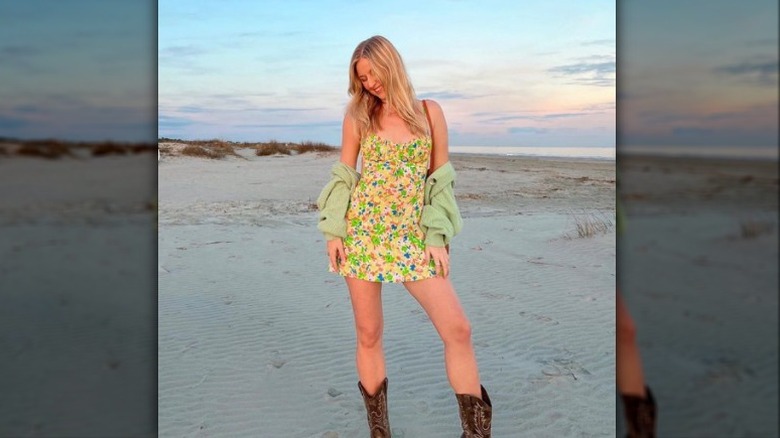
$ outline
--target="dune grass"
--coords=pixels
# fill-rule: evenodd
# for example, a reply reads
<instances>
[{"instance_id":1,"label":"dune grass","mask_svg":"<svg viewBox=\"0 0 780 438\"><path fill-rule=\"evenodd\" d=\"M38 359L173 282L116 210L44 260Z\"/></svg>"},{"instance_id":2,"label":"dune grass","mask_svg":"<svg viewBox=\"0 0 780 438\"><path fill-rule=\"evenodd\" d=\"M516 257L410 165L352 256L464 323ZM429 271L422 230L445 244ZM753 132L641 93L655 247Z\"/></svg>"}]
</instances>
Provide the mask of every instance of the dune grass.
<instances>
[{"instance_id":1,"label":"dune grass","mask_svg":"<svg viewBox=\"0 0 780 438\"><path fill-rule=\"evenodd\" d=\"M50 159L58 159L64 156L74 156L74 155L68 146L62 142L56 141L49 143L43 143L35 141L37 142L23 143L16 151L16 155L28 157L34 157Z\"/></svg>"},{"instance_id":2,"label":"dune grass","mask_svg":"<svg viewBox=\"0 0 780 438\"><path fill-rule=\"evenodd\" d=\"M205 140L185 140L163 137L158 139L158 145L165 143L184 144L184 148L180 150L181 155L214 159L221 159L228 155L244 158L235 151L239 149L252 149L256 156L292 155L314 152L331 152L337 150L336 148L321 142L305 141L298 143L281 142L274 139L263 142L232 142L219 139ZM176 154L175 149L167 145L159 145L160 154L171 156Z\"/></svg>"},{"instance_id":3,"label":"dune grass","mask_svg":"<svg viewBox=\"0 0 780 438\"><path fill-rule=\"evenodd\" d=\"M740 236L744 239L753 239L766 234L772 234L774 230L775 226L774 222L748 219L741 222L740 225Z\"/></svg>"},{"instance_id":4,"label":"dune grass","mask_svg":"<svg viewBox=\"0 0 780 438\"><path fill-rule=\"evenodd\" d=\"M565 237L570 238L590 238L598 235L610 233L615 227L615 222L613 216L602 212L586 212L580 213L570 212L569 215L573 219L575 227L575 235L570 234Z\"/></svg>"},{"instance_id":5,"label":"dune grass","mask_svg":"<svg viewBox=\"0 0 780 438\"><path fill-rule=\"evenodd\" d=\"M4 143L12 145L10 149L5 146L2 150L7 155L51 159L59 159L65 157L80 158L75 152L82 150L86 151L93 156L121 155L147 153L153 153L155 149L153 143L125 143L113 141L99 141L93 142L60 140L56 139L37 139L27 140L5 139Z\"/></svg>"}]
</instances>

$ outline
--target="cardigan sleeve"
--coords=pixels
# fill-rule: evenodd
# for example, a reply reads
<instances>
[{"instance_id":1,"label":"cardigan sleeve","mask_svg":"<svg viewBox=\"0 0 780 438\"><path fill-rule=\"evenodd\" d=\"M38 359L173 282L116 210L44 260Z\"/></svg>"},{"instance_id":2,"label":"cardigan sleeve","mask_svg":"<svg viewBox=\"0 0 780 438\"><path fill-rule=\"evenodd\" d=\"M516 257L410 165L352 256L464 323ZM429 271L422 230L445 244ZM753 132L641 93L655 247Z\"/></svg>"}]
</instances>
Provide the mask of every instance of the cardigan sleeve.
<instances>
[{"instance_id":1,"label":"cardigan sleeve","mask_svg":"<svg viewBox=\"0 0 780 438\"><path fill-rule=\"evenodd\" d=\"M319 219L317 227L323 234L326 240L331 240L346 237L346 223L345 218L349 205L350 197L360 175L348 166L342 163L336 163L331 171L332 177L322 190L317 200L317 204L319 211Z\"/></svg>"},{"instance_id":2,"label":"cardigan sleeve","mask_svg":"<svg viewBox=\"0 0 780 438\"><path fill-rule=\"evenodd\" d=\"M450 243L451 239L461 231L463 223L454 195L455 171L448 162L439 173L438 170L431 175L426 183L426 194L420 223L425 235L425 244L434 247L443 247Z\"/></svg>"}]
</instances>

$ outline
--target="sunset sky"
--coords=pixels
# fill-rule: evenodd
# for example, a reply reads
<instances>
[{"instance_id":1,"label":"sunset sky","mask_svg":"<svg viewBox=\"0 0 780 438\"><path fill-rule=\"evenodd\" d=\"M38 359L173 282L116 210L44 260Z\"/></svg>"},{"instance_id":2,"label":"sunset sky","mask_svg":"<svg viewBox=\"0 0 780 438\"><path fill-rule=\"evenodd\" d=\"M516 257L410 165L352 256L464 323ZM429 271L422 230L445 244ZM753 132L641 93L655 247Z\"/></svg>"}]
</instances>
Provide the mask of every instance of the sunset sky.
<instances>
[{"instance_id":1,"label":"sunset sky","mask_svg":"<svg viewBox=\"0 0 780 438\"><path fill-rule=\"evenodd\" d=\"M0 64L3 68L0 96L0 136L20 138L52 137L76 140L153 141L160 136L259 141L271 139L294 141L311 140L339 144L339 127L347 97L347 65L356 43L377 33L388 37L400 50L419 96L437 100L444 108L450 127L451 144L463 146L616 146L616 82L617 78L618 142L622 148L653 148L756 147L775 151L778 145L778 5L776 0L619 1L599 1L490 1L372 2L324 1L158 1L122 0L31 0L0 3Z\"/></svg>"},{"instance_id":2,"label":"sunset sky","mask_svg":"<svg viewBox=\"0 0 780 438\"><path fill-rule=\"evenodd\" d=\"M348 62L354 48L361 41L377 33L388 38L400 51L419 97L434 99L442 105L449 123L451 144L473 146L590 146L615 147L615 3L608 1L496 1L492 2L434 1L365 2L335 1L194 2L187 0L160 0L159 5L159 135L184 138L219 138L242 141L276 139L283 141L315 140L340 145L340 128L347 97Z\"/></svg>"},{"instance_id":3,"label":"sunset sky","mask_svg":"<svg viewBox=\"0 0 780 438\"><path fill-rule=\"evenodd\" d=\"M30 0L0 2L0 119L0 136L19 138L54 138L76 140L156 141L156 99L155 78L156 61L153 56L156 46L155 2L131 0L108 1L100 0Z\"/></svg>"},{"instance_id":4,"label":"sunset sky","mask_svg":"<svg viewBox=\"0 0 780 438\"><path fill-rule=\"evenodd\" d=\"M777 0L753 0L736 2L728 0L696 1L664 1L658 2L626 1L620 3L618 66L620 144L628 148L662 146L689 147L758 147L776 150L778 146L778 6Z\"/></svg>"}]
</instances>

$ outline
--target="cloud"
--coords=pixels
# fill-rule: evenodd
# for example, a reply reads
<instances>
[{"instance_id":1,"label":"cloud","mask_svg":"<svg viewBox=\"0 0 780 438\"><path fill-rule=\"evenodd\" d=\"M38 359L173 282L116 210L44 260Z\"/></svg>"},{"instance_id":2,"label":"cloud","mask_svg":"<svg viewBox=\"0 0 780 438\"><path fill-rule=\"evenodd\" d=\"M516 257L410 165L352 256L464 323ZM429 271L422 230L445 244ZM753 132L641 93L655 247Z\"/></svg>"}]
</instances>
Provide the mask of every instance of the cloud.
<instances>
[{"instance_id":1,"label":"cloud","mask_svg":"<svg viewBox=\"0 0 780 438\"><path fill-rule=\"evenodd\" d=\"M164 115L158 115L158 129L166 129L177 128L192 125L196 123L196 122L190 119L185 118L168 116Z\"/></svg>"},{"instance_id":2,"label":"cloud","mask_svg":"<svg viewBox=\"0 0 780 438\"><path fill-rule=\"evenodd\" d=\"M192 106L182 106L177 108L177 111L183 113L202 113L207 111L205 108Z\"/></svg>"},{"instance_id":3,"label":"cloud","mask_svg":"<svg viewBox=\"0 0 780 438\"><path fill-rule=\"evenodd\" d=\"M778 108L773 104L761 104L732 110L709 113L684 112L680 110L650 110L639 112L636 119L625 125L623 131L623 143L634 145L682 145L736 146L741 145L770 146L777 147L778 136L777 125Z\"/></svg>"},{"instance_id":4,"label":"cloud","mask_svg":"<svg viewBox=\"0 0 780 438\"><path fill-rule=\"evenodd\" d=\"M616 64L613 60L609 62L593 63L579 63L559 66L548 69L549 72L562 74L565 75L574 75L592 73L592 74L601 75L615 72L616 68Z\"/></svg>"},{"instance_id":5,"label":"cloud","mask_svg":"<svg viewBox=\"0 0 780 438\"><path fill-rule=\"evenodd\" d=\"M316 122L302 123L280 124L244 124L232 125L232 127L239 128L312 128L317 128L326 127L330 128L335 127L341 127L342 123L341 119L336 121L330 121Z\"/></svg>"},{"instance_id":6,"label":"cloud","mask_svg":"<svg viewBox=\"0 0 780 438\"><path fill-rule=\"evenodd\" d=\"M614 74L616 71L616 62L614 60L602 62L582 62L558 66L550 68L547 71L558 77L568 77L571 83L580 85L601 86L614 86L615 82Z\"/></svg>"},{"instance_id":7,"label":"cloud","mask_svg":"<svg viewBox=\"0 0 780 438\"><path fill-rule=\"evenodd\" d=\"M33 56L37 56L45 52L40 49L32 46L26 45L10 45L8 46L0 47L0 61L10 61L15 60L21 58L25 58Z\"/></svg>"},{"instance_id":8,"label":"cloud","mask_svg":"<svg viewBox=\"0 0 780 438\"><path fill-rule=\"evenodd\" d=\"M605 111L616 110L616 101L611 101L607 102L598 103L587 105L581 108L581 111L584 111L594 113L602 113Z\"/></svg>"},{"instance_id":9,"label":"cloud","mask_svg":"<svg viewBox=\"0 0 780 438\"><path fill-rule=\"evenodd\" d=\"M191 57L201 55L209 52L204 48L192 45L187 45L185 46L170 46L162 49L159 53L159 58L172 58Z\"/></svg>"},{"instance_id":10,"label":"cloud","mask_svg":"<svg viewBox=\"0 0 780 438\"><path fill-rule=\"evenodd\" d=\"M713 69L716 74L730 76L741 80L747 83L764 86L777 87L778 79L778 59L773 59L765 58L720 66Z\"/></svg>"},{"instance_id":11,"label":"cloud","mask_svg":"<svg viewBox=\"0 0 780 438\"><path fill-rule=\"evenodd\" d=\"M263 107L258 104L253 104L245 100L238 101L226 101L230 104L239 105L234 107L212 104L202 105L166 106L165 110L181 113L193 114L206 113L220 113L231 112L271 114L300 113L324 111L330 108L320 107L303 108L293 107Z\"/></svg>"},{"instance_id":12,"label":"cloud","mask_svg":"<svg viewBox=\"0 0 780 438\"><path fill-rule=\"evenodd\" d=\"M510 134L544 134L549 132L549 130L544 128L528 127L511 127L506 131Z\"/></svg>"},{"instance_id":13,"label":"cloud","mask_svg":"<svg viewBox=\"0 0 780 438\"><path fill-rule=\"evenodd\" d=\"M0 115L0 130L15 130L29 125L31 123L26 120L17 117Z\"/></svg>"},{"instance_id":14,"label":"cloud","mask_svg":"<svg viewBox=\"0 0 780 438\"><path fill-rule=\"evenodd\" d=\"M692 127L674 127L672 130L672 136L687 138L692 137L709 136L715 133L715 130L706 128Z\"/></svg>"},{"instance_id":15,"label":"cloud","mask_svg":"<svg viewBox=\"0 0 780 438\"><path fill-rule=\"evenodd\" d=\"M430 92L422 93L418 96L422 99L440 99L444 100L451 99L466 99L473 98L476 96L471 96L463 93L450 91L441 91L437 92Z\"/></svg>"},{"instance_id":16,"label":"cloud","mask_svg":"<svg viewBox=\"0 0 780 438\"><path fill-rule=\"evenodd\" d=\"M515 120L546 121L558 119L587 116L594 114L594 112L582 113L555 113L536 115L537 114L521 115L507 115L495 116L497 115L506 113L481 112L479 113L474 113L473 116L478 117L482 117L489 116L481 122L485 123L498 123Z\"/></svg>"},{"instance_id":17,"label":"cloud","mask_svg":"<svg viewBox=\"0 0 780 438\"><path fill-rule=\"evenodd\" d=\"M181 46L171 46L163 48L158 52L158 67L169 67L182 69L187 71L192 74L202 74L217 71L213 66L206 67L197 64L197 61L210 52L205 48L193 45L185 45Z\"/></svg>"},{"instance_id":18,"label":"cloud","mask_svg":"<svg viewBox=\"0 0 780 438\"><path fill-rule=\"evenodd\" d=\"M748 47L764 47L769 46L776 50L778 43L778 38L767 38L753 39L745 41L744 45Z\"/></svg>"},{"instance_id":19,"label":"cloud","mask_svg":"<svg viewBox=\"0 0 780 438\"><path fill-rule=\"evenodd\" d=\"M609 46L614 47L616 43L614 39L596 39L598 40L593 40L585 41L580 44L583 46Z\"/></svg>"}]
</instances>

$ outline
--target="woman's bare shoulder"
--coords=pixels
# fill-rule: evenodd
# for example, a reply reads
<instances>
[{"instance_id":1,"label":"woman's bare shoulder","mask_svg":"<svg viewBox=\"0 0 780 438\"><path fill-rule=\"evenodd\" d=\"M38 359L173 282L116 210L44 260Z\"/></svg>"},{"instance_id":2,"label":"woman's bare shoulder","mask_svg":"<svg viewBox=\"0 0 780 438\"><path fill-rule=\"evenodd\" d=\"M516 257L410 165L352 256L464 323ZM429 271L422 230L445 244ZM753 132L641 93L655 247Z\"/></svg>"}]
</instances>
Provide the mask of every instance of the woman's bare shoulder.
<instances>
[{"instance_id":1,"label":"woman's bare shoulder","mask_svg":"<svg viewBox=\"0 0 780 438\"><path fill-rule=\"evenodd\" d=\"M436 101L431 99L425 99L424 101L426 105L428 111L430 115L433 120L438 120L444 117L442 106L441 108L440 104Z\"/></svg>"}]
</instances>

